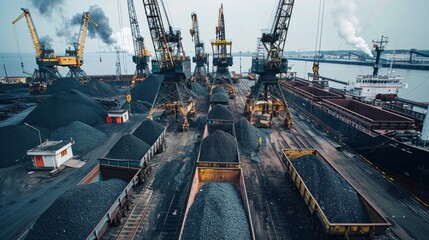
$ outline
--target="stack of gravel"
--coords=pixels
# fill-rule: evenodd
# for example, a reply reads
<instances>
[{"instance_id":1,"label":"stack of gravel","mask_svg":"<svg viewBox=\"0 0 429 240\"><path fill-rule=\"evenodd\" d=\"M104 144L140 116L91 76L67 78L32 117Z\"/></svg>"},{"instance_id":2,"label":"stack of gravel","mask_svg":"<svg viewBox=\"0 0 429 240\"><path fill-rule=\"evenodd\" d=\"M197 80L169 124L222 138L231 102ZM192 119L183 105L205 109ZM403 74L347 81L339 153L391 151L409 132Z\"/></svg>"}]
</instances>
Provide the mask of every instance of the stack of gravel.
<instances>
[{"instance_id":1,"label":"stack of gravel","mask_svg":"<svg viewBox=\"0 0 429 240\"><path fill-rule=\"evenodd\" d=\"M27 151L35 147L40 144L38 132L35 130L24 125L9 125L11 126L0 127L0 151L1 155L0 160L0 168L6 167L21 163L25 161L29 161L32 159L27 156ZM43 142L49 135L49 131L45 129L39 128L41 136Z\"/></svg>"},{"instance_id":2,"label":"stack of gravel","mask_svg":"<svg viewBox=\"0 0 429 240\"><path fill-rule=\"evenodd\" d=\"M337 172L327 163L321 158L312 154L308 154L297 158L292 161L294 166L300 175L310 191L317 201L328 219L332 223L369 223L369 217L364 206L359 197L355 189Z\"/></svg>"},{"instance_id":3,"label":"stack of gravel","mask_svg":"<svg viewBox=\"0 0 429 240\"><path fill-rule=\"evenodd\" d=\"M252 125L249 121L245 119L240 119L242 120L238 121L233 125L235 125L235 129L236 137L240 148L240 152L249 154L251 152L257 149L257 146L258 138L261 137L263 141L262 143L262 147L264 147L266 143L265 144L265 139L263 135L260 130Z\"/></svg>"},{"instance_id":4,"label":"stack of gravel","mask_svg":"<svg viewBox=\"0 0 429 240\"><path fill-rule=\"evenodd\" d=\"M228 103L229 99L229 95L226 93L213 93L210 99L211 104L212 103Z\"/></svg>"},{"instance_id":5,"label":"stack of gravel","mask_svg":"<svg viewBox=\"0 0 429 240\"><path fill-rule=\"evenodd\" d=\"M36 107L23 121L40 127L44 127L50 130L54 130L68 125L74 121L79 121L88 125L93 126L104 123L107 110L107 108L89 96L76 90L72 90L67 93L61 92L50 97Z\"/></svg>"},{"instance_id":6,"label":"stack of gravel","mask_svg":"<svg viewBox=\"0 0 429 240\"><path fill-rule=\"evenodd\" d=\"M196 82L192 82L191 85L191 90L199 96L203 96L208 94L208 93L207 89L200 84L201 83Z\"/></svg>"},{"instance_id":7,"label":"stack of gravel","mask_svg":"<svg viewBox=\"0 0 429 240\"><path fill-rule=\"evenodd\" d=\"M182 237L186 239L251 239L249 225L248 221L241 197L237 188L233 185L229 183L213 182L205 185L199 190L187 216Z\"/></svg>"},{"instance_id":8,"label":"stack of gravel","mask_svg":"<svg viewBox=\"0 0 429 240\"><path fill-rule=\"evenodd\" d=\"M120 159L126 159L140 161L149 149L151 145L149 145L135 136L131 134L126 134L116 143L108 153L105 158Z\"/></svg>"},{"instance_id":9,"label":"stack of gravel","mask_svg":"<svg viewBox=\"0 0 429 240\"><path fill-rule=\"evenodd\" d=\"M101 145L105 142L107 138L106 134L94 128L83 123L78 121L75 121L65 127L59 128L52 132L50 136L51 140L63 140L72 139L76 142L72 147L74 154L79 155L83 155L89 152L97 147Z\"/></svg>"},{"instance_id":10,"label":"stack of gravel","mask_svg":"<svg viewBox=\"0 0 429 240\"><path fill-rule=\"evenodd\" d=\"M134 132L133 135L139 138L139 139L143 141L151 146L153 145L164 130L165 128L164 126L152 120L146 118Z\"/></svg>"},{"instance_id":11,"label":"stack of gravel","mask_svg":"<svg viewBox=\"0 0 429 240\"><path fill-rule=\"evenodd\" d=\"M60 78L56 80L50 85L48 87L44 92L44 94L49 95L58 94L56 93L64 92L68 92L73 89L78 90L80 90L82 86L82 85L76 78L70 77L66 77L68 78Z\"/></svg>"},{"instance_id":12,"label":"stack of gravel","mask_svg":"<svg viewBox=\"0 0 429 240\"><path fill-rule=\"evenodd\" d=\"M238 162L238 157L237 144L235 139L232 135L225 132L221 130L216 130L216 131L203 139L201 146L200 161L213 162Z\"/></svg>"},{"instance_id":13,"label":"stack of gravel","mask_svg":"<svg viewBox=\"0 0 429 240\"><path fill-rule=\"evenodd\" d=\"M215 105L210 111L208 114L208 120L220 120L233 121L233 115L232 111L225 106L223 105Z\"/></svg>"},{"instance_id":14,"label":"stack of gravel","mask_svg":"<svg viewBox=\"0 0 429 240\"><path fill-rule=\"evenodd\" d=\"M82 85L81 90L84 93L88 94L89 96L102 98L105 97L112 97L116 95L118 95L118 91L116 90L111 86L99 80L95 79L91 79L87 84Z\"/></svg>"},{"instance_id":15,"label":"stack of gravel","mask_svg":"<svg viewBox=\"0 0 429 240\"><path fill-rule=\"evenodd\" d=\"M26 239L28 240L57 239L85 239L108 210L127 184L124 180L112 179L111 180L76 186L63 193L38 219L35 224L31 229Z\"/></svg>"}]
</instances>

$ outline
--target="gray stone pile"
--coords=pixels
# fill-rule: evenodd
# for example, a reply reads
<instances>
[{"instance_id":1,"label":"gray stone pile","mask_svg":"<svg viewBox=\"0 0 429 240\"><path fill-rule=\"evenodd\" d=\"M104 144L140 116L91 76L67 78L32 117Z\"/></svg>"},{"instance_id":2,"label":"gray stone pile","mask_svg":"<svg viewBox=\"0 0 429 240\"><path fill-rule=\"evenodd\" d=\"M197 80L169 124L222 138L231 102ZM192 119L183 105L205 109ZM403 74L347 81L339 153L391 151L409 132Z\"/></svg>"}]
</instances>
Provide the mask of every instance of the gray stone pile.
<instances>
[{"instance_id":1,"label":"gray stone pile","mask_svg":"<svg viewBox=\"0 0 429 240\"><path fill-rule=\"evenodd\" d=\"M217 130L202 140L200 156L200 161L215 162L238 162L238 156L237 143L235 139L232 135L221 130Z\"/></svg>"},{"instance_id":2,"label":"gray stone pile","mask_svg":"<svg viewBox=\"0 0 429 240\"><path fill-rule=\"evenodd\" d=\"M127 184L124 180L112 179L111 180L76 186L63 193L38 219L30 231L26 239L28 240L61 239L86 239L86 238L109 209Z\"/></svg>"},{"instance_id":3,"label":"gray stone pile","mask_svg":"<svg viewBox=\"0 0 429 240\"><path fill-rule=\"evenodd\" d=\"M124 159L140 161L146 153L150 148L150 145L149 145L135 136L131 134L126 134L113 146L106 156L106 158L119 159Z\"/></svg>"},{"instance_id":4,"label":"gray stone pile","mask_svg":"<svg viewBox=\"0 0 429 240\"><path fill-rule=\"evenodd\" d=\"M248 220L246 214L240 194L237 188L233 185L229 183L214 182L204 185L198 192L187 216L182 237L185 239L238 239L242 240L251 238Z\"/></svg>"},{"instance_id":5,"label":"gray stone pile","mask_svg":"<svg viewBox=\"0 0 429 240\"><path fill-rule=\"evenodd\" d=\"M321 158L312 154L308 154L292 160L293 164L307 186L311 193L317 201L328 219L332 223L369 223L369 217L366 210L355 189L337 172L327 163Z\"/></svg>"}]
</instances>

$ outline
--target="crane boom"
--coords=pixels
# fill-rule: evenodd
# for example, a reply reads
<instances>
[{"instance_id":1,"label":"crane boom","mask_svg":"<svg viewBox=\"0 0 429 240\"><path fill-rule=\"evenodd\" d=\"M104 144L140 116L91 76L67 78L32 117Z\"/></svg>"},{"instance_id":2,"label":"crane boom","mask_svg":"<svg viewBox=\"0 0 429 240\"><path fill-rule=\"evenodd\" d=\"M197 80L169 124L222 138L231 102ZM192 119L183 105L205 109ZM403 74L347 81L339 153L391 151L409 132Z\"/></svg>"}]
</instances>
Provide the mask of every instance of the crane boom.
<instances>
[{"instance_id":1,"label":"crane boom","mask_svg":"<svg viewBox=\"0 0 429 240\"><path fill-rule=\"evenodd\" d=\"M207 76L206 66L208 62L208 55L209 54L205 53L204 43L200 41L199 27L197 15L196 13L192 13L191 16L192 24L192 28L190 29L190 33L195 46L195 57L193 58L193 62L197 64L196 65L194 72L193 79L194 79L198 82L204 84L209 84L209 80Z\"/></svg>"},{"instance_id":2,"label":"crane boom","mask_svg":"<svg viewBox=\"0 0 429 240\"><path fill-rule=\"evenodd\" d=\"M89 17L89 12L84 12L82 18L82 22L77 43L74 43L74 45L76 52L76 56L79 60L77 65L81 66L83 58L85 44L87 31L88 29L88 24L89 22L93 24L96 27L98 27L98 25L93 19Z\"/></svg>"},{"instance_id":3,"label":"crane boom","mask_svg":"<svg viewBox=\"0 0 429 240\"><path fill-rule=\"evenodd\" d=\"M33 41L34 46L36 51L37 56L40 57L42 56L42 49L41 45L39 41L38 35L33 22L29 9L23 8L20 9L24 12L22 14L13 21L12 20L12 24L16 24L18 21L24 17L25 17L28 24L29 29L31 37Z\"/></svg>"}]
</instances>

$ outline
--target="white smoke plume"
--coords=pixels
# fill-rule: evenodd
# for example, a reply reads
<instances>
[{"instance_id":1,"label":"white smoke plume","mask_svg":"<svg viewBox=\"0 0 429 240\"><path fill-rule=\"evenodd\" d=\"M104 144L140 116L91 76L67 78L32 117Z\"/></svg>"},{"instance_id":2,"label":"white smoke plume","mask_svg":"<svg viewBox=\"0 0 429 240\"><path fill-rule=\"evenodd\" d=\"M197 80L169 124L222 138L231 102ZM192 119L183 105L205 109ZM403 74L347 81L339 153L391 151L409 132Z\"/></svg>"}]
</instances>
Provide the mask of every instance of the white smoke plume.
<instances>
[{"instance_id":1,"label":"white smoke plume","mask_svg":"<svg viewBox=\"0 0 429 240\"><path fill-rule=\"evenodd\" d=\"M334 18L334 24L338 31L339 36L345 40L346 44L350 45L362 51L369 56L373 57L373 55L365 40L363 38L356 35L360 30L359 20L354 14L356 7L354 0L334 0L334 6L332 11Z\"/></svg>"},{"instance_id":2,"label":"white smoke plume","mask_svg":"<svg viewBox=\"0 0 429 240\"><path fill-rule=\"evenodd\" d=\"M112 35L112 37L116 42L114 46L115 46L115 49L118 49L126 52L132 54L134 53L134 48L131 30L129 27L125 27L122 29L123 35L123 39L121 36L121 32L117 32Z\"/></svg>"}]
</instances>

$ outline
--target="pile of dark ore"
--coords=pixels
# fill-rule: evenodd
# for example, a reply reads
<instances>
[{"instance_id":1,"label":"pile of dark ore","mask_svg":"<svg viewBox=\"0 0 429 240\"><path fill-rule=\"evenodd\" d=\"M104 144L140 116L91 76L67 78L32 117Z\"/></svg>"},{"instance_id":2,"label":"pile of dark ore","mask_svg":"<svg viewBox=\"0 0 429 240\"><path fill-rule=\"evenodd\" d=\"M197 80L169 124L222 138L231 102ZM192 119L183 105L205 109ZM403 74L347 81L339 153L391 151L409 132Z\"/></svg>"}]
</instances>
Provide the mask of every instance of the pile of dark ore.
<instances>
[{"instance_id":1,"label":"pile of dark ore","mask_svg":"<svg viewBox=\"0 0 429 240\"><path fill-rule=\"evenodd\" d=\"M217 104L218 105L213 106L208 114L207 120L225 120L232 121L233 119L233 115L232 111L225 106Z\"/></svg>"},{"instance_id":2,"label":"pile of dark ore","mask_svg":"<svg viewBox=\"0 0 429 240\"><path fill-rule=\"evenodd\" d=\"M152 120L146 118L134 132L133 135L137 137L141 140L150 145L151 146L154 144L164 130L165 128L164 126Z\"/></svg>"},{"instance_id":3,"label":"pile of dark ore","mask_svg":"<svg viewBox=\"0 0 429 240\"><path fill-rule=\"evenodd\" d=\"M86 94L93 97L97 97L101 98L106 97L112 97L116 95L118 95L118 91L111 86L97 79L91 79L87 84L83 84L81 88L81 91Z\"/></svg>"},{"instance_id":4,"label":"pile of dark ore","mask_svg":"<svg viewBox=\"0 0 429 240\"><path fill-rule=\"evenodd\" d=\"M26 239L28 240L59 239L86 239L86 238L109 209L127 184L124 180L112 179L111 180L76 186L63 193L38 219L35 224L31 229Z\"/></svg>"},{"instance_id":5,"label":"pile of dark ore","mask_svg":"<svg viewBox=\"0 0 429 240\"><path fill-rule=\"evenodd\" d=\"M21 163L26 161L30 161L31 157L27 156L27 151L39 145L40 145L39 136L37 131L31 128L24 125L9 125L11 126L0 127L0 150L1 154L0 161L0 168L6 167ZM49 131L42 128L38 128L41 133L41 137L42 141L46 140L49 135Z\"/></svg>"},{"instance_id":6,"label":"pile of dark ore","mask_svg":"<svg viewBox=\"0 0 429 240\"><path fill-rule=\"evenodd\" d=\"M67 140L71 138L76 142L72 145L73 153L76 155L83 155L87 153L101 145L106 141L107 135L99 130L78 121L75 121L65 127L62 127L57 129L51 133L50 140Z\"/></svg>"},{"instance_id":7,"label":"pile of dark ore","mask_svg":"<svg viewBox=\"0 0 429 240\"><path fill-rule=\"evenodd\" d=\"M70 77L66 77L68 78L60 78L56 80L50 85L48 87L44 92L45 95L53 95L62 92L68 92L73 89L77 90L81 90L82 85L76 78Z\"/></svg>"},{"instance_id":8,"label":"pile of dark ore","mask_svg":"<svg viewBox=\"0 0 429 240\"><path fill-rule=\"evenodd\" d=\"M135 160L140 161L149 149L151 145L149 145L135 136L131 134L126 134L116 143L108 153L105 158L120 159L124 159Z\"/></svg>"},{"instance_id":9,"label":"pile of dark ore","mask_svg":"<svg viewBox=\"0 0 429 240\"><path fill-rule=\"evenodd\" d=\"M203 96L208 94L208 92L207 88L201 85L200 83L196 82L192 82L191 85L191 90L199 96Z\"/></svg>"},{"instance_id":10,"label":"pile of dark ore","mask_svg":"<svg viewBox=\"0 0 429 240\"><path fill-rule=\"evenodd\" d=\"M186 239L251 239L249 225L247 217L239 191L235 186L229 183L214 182L204 185L198 192L187 216L182 237Z\"/></svg>"},{"instance_id":11,"label":"pile of dark ore","mask_svg":"<svg viewBox=\"0 0 429 240\"><path fill-rule=\"evenodd\" d=\"M48 129L52 131L58 128L66 126L75 121L79 121L88 125L93 126L104 123L106 115L107 108L89 96L76 90L72 90L68 93L62 92L54 95L48 98L37 106L24 120L24 122Z\"/></svg>"},{"instance_id":12,"label":"pile of dark ore","mask_svg":"<svg viewBox=\"0 0 429 240\"><path fill-rule=\"evenodd\" d=\"M229 95L226 93L216 93L212 94L212 95L210 99L210 102L219 103L227 103L229 100Z\"/></svg>"},{"instance_id":13,"label":"pile of dark ore","mask_svg":"<svg viewBox=\"0 0 429 240\"><path fill-rule=\"evenodd\" d=\"M357 191L337 172L327 163L321 158L312 154L308 154L297 158L292 161L293 164L311 193L317 201L328 219L332 223L369 223L369 217L365 208L358 195Z\"/></svg>"},{"instance_id":14,"label":"pile of dark ore","mask_svg":"<svg viewBox=\"0 0 429 240\"><path fill-rule=\"evenodd\" d=\"M147 113L151 107L161 85L163 79L163 75L157 74L152 74L144 80L140 82L136 83L130 92L132 97L131 106L131 112L136 113ZM128 108L128 103L125 103L122 107L122 109Z\"/></svg>"},{"instance_id":15,"label":"pile of dark ore","mask_svg":"<svg viewBox=\"0 0 429 240\"><path fill-rule=\"evenodd\" d=\"M237 144L235 139L232 135L225 132L221 130L217 130L202 140L200 156L200 161L215 162L238 162L238 157Z\"/></svg>"},{"instance_id":16,"label":"pile of dark ore","mask_svg":"<svg viewBox=\"0 0 429 240\"><path fill-rule=\"evenodd\" d=\"M224 93L228 95L227 89L226 91L224 88L220 87L215 87L217 88L213 88L212 91L212 95L218 93Z\"/></svg>"},{"instance_id":17,"label":"pile of dark ore","mask_svg":"<svg viewBox=\"0 0 429 240\"><path fill-rule=\"evenodd\" d=\"M264 136L263 135L260 130L252 125L249 121L245 119L241 119L241 120L234 123L236 136L240 148L240 152L249 154L251 152L257 149L258 138L261 137L263 141L262 142L262 148L266 145Z\"/></svg>"}]
</instances>

